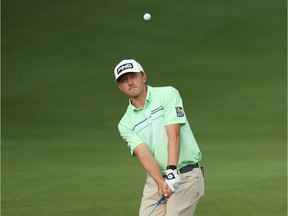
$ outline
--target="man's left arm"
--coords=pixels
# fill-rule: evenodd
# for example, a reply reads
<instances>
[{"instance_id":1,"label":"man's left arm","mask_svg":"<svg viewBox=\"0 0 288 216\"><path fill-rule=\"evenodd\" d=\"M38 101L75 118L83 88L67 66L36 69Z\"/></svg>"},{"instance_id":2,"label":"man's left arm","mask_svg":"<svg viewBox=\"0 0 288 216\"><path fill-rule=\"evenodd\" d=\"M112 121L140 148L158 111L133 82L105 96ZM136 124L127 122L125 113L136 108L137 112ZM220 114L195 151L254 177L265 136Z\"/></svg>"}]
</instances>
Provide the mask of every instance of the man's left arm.
<instances>
[{"instance_id":1,"label":"man's left arm","mask_svg":"<svg viewBox=\"0 0 288 216\"><path fill-rule=\"evenodd\" d=\"M180 150L180 125L178 124L173 124L171 125L167 125L166 127L166 131L168 138L168 158L167 165L172 165L177 166L179 158Z\"/></svg>"},{"instance_id":2,"label":"man's left arm","mask_svg":"<svg viewBox=\"0 0 288 216\"><path fill-rule=\"evenodd\" d=\"M180 180L177 169L178 161L180 157L180 131L181 125L186 125L186 120L182 102L182 100L177 89L172 87L167 89L167 93L163 99L164 112L165 120L166 132L168 139L168 144L167 148L168 153L167 160L167 168L165 172L166 174L166 183L169 187L173 193L177 190Z\"/></svg>"},{"instance_id":3,"label":"man's left arm","mask_svg":"<svg viewBox=\"0 0 288 216\"><path fill-rule=\"evenodd\" d=\"M166 179L165 181L173 193L177 190L180 180L177 169L178 159L179 161L180 145L180 125L178 124L171 124L173 125L168 125L166 126L166 130L168 138L168 153L167 170L165 171L166 175Z\"/></svg>"}]
</instances>

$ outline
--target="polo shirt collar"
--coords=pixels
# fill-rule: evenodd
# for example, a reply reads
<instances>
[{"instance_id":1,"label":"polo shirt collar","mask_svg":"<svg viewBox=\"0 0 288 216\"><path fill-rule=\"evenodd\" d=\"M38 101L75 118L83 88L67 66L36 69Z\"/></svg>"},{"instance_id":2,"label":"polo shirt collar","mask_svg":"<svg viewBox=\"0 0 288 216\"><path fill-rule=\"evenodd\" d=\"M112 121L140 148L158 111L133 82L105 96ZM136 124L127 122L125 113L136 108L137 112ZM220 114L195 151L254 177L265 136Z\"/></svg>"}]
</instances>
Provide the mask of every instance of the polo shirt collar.
<instances>
[{"instance_id":1,"label":"polo shirt collar","mask_svg":"<svg viewBox=\"0 0 288 216\"><path fill-rule=\"evenodd\" d=\"M146 104L149 103L150 103L152 98L152 87L148 85L147 84L147 89L146 102L144 108L148 105ZM143 109L143 108L136 108L136 107L132 105L131 101L129 99L129 106L132 110L136 112L137 111L139 111Z\"/></svg>"}]
</instances>

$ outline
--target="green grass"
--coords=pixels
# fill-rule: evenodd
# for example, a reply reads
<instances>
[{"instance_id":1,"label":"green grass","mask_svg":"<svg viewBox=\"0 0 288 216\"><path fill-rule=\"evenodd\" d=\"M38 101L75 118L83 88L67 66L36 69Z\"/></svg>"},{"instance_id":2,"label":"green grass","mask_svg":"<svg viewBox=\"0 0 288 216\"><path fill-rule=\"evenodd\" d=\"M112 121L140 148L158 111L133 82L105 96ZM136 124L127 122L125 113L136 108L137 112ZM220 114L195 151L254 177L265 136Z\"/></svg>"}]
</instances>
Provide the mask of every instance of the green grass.
<instances>
[{"instance_id":1,"label":"green grass","mask_svg":"<svg viewBox=\"0 0 288 216\"><path fill-rule=\"evenodd\" d=\"M102 1L28 1L3 0L2 5L2 116L1 171L1 216L40 216L88 215L118 216L137 215L145 176L136 158L131 158L117 131L117 124L126 108L127 100L114 83L113 72L114 66L123 58L135 58L141 62L147 74L149 84L157 86L172 85L180 89L187 115L203 154L202 164L205 168L206 193L197 208L196 215L224 215L287 216L287 113L286 32L286 2L240 1L173 2L169 1ZM151 13L152 19L147 22L142 19L145 12Z\"/></svg>"}]
</instances>

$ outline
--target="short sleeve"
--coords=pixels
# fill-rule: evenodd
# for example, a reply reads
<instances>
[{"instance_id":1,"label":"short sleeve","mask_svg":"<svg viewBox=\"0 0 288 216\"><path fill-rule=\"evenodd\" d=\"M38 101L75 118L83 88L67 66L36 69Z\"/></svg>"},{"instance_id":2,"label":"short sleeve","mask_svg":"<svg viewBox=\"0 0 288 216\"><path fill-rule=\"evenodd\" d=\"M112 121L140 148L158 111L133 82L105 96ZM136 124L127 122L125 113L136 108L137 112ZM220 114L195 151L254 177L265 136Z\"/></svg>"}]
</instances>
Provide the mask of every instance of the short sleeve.
<instances>
[{"instance_id":1,"label":"short sleeve","mask_svg":"<svg viewBox=\"0 0 288 216\"><path fill-rule=\"evenodd\" d=\"M181 124L182 125L186 124L186 118L183 106L182 100L178 91L178 90L172 87L169 87L169 89L165 95L163 97L164 114L165 118L165 125L177 124Z\"/></svg>"},{"instance_id":2,"label":"short sleeve","mask_svg":"<svg viewBox=\"0 0 288 216\"><path fill-rule=\"evenodd\" d=\"M134 132L130 128L126 126L122 123L120 122L118 126L119 131L121 136L127 145L129 149L132 156L137 156L134 153L134 149L139 145L143 143L144 143L142 139Z\"/></svg>"}]
</instances>

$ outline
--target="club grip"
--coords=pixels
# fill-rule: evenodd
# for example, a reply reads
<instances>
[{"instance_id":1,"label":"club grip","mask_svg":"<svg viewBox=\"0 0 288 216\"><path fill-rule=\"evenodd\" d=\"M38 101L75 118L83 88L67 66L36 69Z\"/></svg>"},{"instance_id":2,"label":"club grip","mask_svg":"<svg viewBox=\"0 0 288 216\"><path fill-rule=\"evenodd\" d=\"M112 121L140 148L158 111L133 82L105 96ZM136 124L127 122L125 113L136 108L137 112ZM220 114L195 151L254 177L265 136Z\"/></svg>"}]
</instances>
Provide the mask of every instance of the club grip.
<instances>
[{"instance_id":1,"label":"club grip","mask_svg":"<svg viewBox=\"0 0 288 216\"><path fill-rule=\"evenodd\" d=\"M162 195L157 202L157 206L158 205L166 198L164 197L166 196Z\"/></svg>"}]
</instances>

